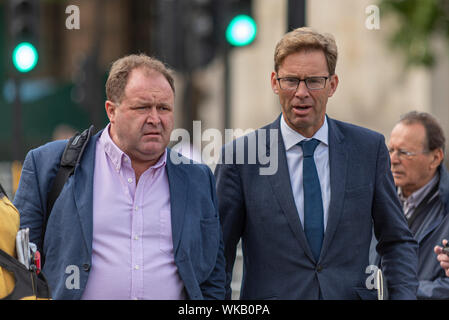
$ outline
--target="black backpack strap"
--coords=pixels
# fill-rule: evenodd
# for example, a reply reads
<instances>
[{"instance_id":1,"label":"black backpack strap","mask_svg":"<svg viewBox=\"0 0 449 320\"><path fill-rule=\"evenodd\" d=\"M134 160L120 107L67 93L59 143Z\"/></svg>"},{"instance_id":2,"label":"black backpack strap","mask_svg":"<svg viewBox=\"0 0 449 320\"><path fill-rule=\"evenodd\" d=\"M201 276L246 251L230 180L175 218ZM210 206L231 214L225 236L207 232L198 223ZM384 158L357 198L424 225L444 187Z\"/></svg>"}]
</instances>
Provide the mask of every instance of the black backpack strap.
<instances>
[{"instance_id":1,"label":"black backpack strap","mask_svg":"<svg viewBox=\"0 0 449 320\"><path fill-rule=\"evenodd\" d=\"M4 197L2 196L8 197L6 193L6 192L0 182L0 198Z\"/></svg>"},{"instance_id":2,"label":"black backpack strap","mask_svg":"<svg viewBox=\"0 0 449 320\"><path fill-rule=\"evenodd\" d=\"M61 157L59 169L54 179L53 184L47 197L47 207L46 214L44 213L42 230L41 241L41 250L43 247L43 243L45 235L47 224L54 204L69 177L73 174L76 166L80 161L84 151L94 131L94 126L90 126L90 128L85 130L81 134L77 133L72 137L69 140Z\"/></svg>"}]
</instances>

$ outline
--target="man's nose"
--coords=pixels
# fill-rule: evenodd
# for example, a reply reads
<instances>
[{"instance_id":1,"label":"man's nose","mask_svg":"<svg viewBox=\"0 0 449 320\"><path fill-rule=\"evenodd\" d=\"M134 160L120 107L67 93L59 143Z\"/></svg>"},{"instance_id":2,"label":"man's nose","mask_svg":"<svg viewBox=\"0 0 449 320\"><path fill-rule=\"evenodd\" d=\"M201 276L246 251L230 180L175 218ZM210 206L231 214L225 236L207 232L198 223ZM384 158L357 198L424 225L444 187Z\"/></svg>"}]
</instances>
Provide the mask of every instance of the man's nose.
<instances>
[{"instance_id":1,"label":"man's nose","mask_svg":"<svg viewBox=\"0 0 449 320\"><path fill-rule=\"evenodd\" d=\"M400 163L400 159L397 152L396 151L395 149L393 152L390 152L390 157L391 163Z\"/></svg>"},{"instance_id":2,"label":"man's nose","mask_svg":"<svg viewBox=\"0 0 449 320\"><path fill-rule=\"evenodd\" d=\"M150 110L147 116L147 123L153 124L156 125L160 123L161 121L158 112L156 108L150 108Z\"/></svg>"},{"instance_id":3,"label":"man's nose","mask_svg":"<svg viewBox=\"0 0 449 320\"><path fill-rule=\"evenodd\" d=\"M300 82L296 91L295 92L295 96L297 96L299 98L304 98L309 96L310 95L309 90L306 85L305 82L306 81L300 81Z\"/></svg>"}]
</instances>

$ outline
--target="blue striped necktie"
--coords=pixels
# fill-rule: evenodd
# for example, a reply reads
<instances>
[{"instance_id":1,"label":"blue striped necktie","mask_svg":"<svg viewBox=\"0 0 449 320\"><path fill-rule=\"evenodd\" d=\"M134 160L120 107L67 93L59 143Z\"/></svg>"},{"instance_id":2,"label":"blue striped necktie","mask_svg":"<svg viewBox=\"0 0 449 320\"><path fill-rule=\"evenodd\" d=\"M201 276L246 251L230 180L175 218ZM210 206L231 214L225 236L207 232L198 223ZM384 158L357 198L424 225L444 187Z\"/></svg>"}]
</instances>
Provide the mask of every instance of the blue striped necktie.
<instances>
[{"instance_id":1,"label":"blue striped necktie","mask_svg":"<svg viewBox=\"0 0 449 320\"><path fill-rule=\"evenodd\" d=\"M323 212L323 207L320 183L313 155L316 148L320 142L316 139L312 139L307 141L303 140L298 144L302 147L303 153L303 179L304 201L304 229L308 242L316 261L318 261L320 255L324 234Z\"/></svg>"}]
</instances>

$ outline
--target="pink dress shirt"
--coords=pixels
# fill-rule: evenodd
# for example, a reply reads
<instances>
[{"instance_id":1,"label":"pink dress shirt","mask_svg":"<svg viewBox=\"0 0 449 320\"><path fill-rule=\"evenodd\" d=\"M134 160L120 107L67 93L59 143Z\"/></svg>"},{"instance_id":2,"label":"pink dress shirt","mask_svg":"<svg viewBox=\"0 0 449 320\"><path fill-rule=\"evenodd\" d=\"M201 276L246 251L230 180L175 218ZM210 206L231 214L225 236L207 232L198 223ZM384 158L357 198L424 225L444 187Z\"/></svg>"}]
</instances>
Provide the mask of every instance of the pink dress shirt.
<instances>
[{"instance_id":1,"label":"pink dress shirt","mask_svg":"<svg viewBox=\"0 0 449 320\"><path fill-rule=\"evenodd\" d=\"M185 299L184 286L174 262L171 222L170 197L168 179L166 171L167 150L161 157L157 163L142 174L137 185L130 158L117 147L110 137L108 125L97 142L95 164L93 190L93 225L92 266L82 299Z\"/></svg>"}]
</instances>

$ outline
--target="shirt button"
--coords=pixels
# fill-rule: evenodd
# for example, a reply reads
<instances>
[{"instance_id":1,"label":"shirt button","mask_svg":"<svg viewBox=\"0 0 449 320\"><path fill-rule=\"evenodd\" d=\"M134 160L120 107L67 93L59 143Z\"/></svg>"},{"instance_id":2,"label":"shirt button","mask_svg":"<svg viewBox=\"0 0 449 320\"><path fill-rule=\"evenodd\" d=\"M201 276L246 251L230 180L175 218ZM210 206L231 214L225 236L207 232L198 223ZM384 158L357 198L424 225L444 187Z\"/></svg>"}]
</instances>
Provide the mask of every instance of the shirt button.
<instances>
[{"instance_id":1,"label":"shirt button","mask_svg":"<svg viewBox=\"0 0 449 320\"><path fill-rule=\"evenodd\" d=\"M133 179L132 178L128 178L128 182L131 183L132 183Z\"/></svg>"},{"instance_id":2,"label":"shirt button","mask_svg":"<svg viewBox=\"0 0 449 320\"><path fill-rule=\"evenodd\" d=\"M135 235L134 238L134 240L139 240L139 236L137 235Z\"/></svg>"},{"instance_id":3,"label":"shirt button","mask_svg":"<svg viewBox=\"0 0 449 320\"><path fill-rule=\"evenodd\" d=\"M137 205L135 208L135 211L138 211L139 207Z\"/></svg>"},{"instance_id":4,"label":"shirt button","mask_svg":"<svg viewBox=\"0 0 449 320\"><path fill-rule=\"evenodd\" d=\"M140 266L139 268L139 265L135 265L134 269L135 267L135 270L139 270Z\"/></svg>"}]
</instances>

